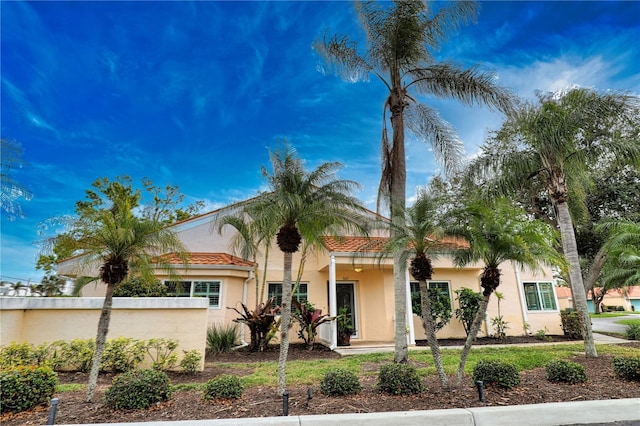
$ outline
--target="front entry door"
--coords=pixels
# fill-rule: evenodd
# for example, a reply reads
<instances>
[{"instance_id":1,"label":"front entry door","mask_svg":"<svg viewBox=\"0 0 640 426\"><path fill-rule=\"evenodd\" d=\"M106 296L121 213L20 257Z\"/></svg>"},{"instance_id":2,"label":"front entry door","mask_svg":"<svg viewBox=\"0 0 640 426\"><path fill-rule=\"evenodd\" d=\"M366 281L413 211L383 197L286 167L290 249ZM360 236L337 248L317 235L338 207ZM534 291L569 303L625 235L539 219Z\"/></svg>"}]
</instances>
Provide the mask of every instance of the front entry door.
<instances>
[{"instance_id":1,"label":"front entry door","mask_svg":"<svg viewBox=\"0 0 640 426\"><path fill-rule=\"evenodd\" d=\"M354 326L354 331L351 335L357 337L358 333L358 328L356 311L355 294L354 282L337 282L336 285L336 295L337 307L338 311L343 307L347 307L349 314L351 317L352 323Z\"/></svg>"}]
</instances>

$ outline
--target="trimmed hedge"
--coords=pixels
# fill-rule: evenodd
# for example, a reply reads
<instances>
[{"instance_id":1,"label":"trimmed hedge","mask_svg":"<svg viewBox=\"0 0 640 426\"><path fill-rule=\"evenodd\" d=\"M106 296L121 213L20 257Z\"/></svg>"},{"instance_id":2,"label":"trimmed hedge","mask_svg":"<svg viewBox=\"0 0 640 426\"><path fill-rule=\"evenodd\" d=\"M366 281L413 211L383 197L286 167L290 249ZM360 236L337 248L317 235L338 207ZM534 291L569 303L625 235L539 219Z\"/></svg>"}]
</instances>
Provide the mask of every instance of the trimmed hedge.
<instances>
[{"instance_id":1,"label":"trimmed hedge","mask_svg":"<svg viewBox=\"0 0 640 426\"><path fill-rule=\"evenodd\" d=\"M323 394L329 396L333 396L354 395L360 393L361 389L361 385L358 376L354 373L344 369L338 369L328 372L324 375L320 385L320 389Z\"/></svg>"},{"instance_id":2,"label":"trimmed hedge","mask_svg":"<svg viewBox=\"0 0 640 426\"><path fill-rule=\"evenodd\" d=\"M106 402L109 407L120 410L123 409L142 409L147 408L154 403L170 400L171 394L171 385L167 374L161 371L150 369L145 370L134 370L126 372L115 377L111 387L106 391L105 396Z\"/></svg>"},{"instance_id":3,"label":"trimmed hedge","mask_svg":"<svg viewBox=\"0 0 640 426\"><path fill-rule=\"evenodd\" d=\"M206 400L210 400L218 398L229 399L237 399L241 397L244 389L240 379L236 376L226 374L222 374L216 378L212 379L205 383L205 388L203 398Z\"/></svg>"},{"instance_id":4,"label":"trimmed hedge","mask_svg":"<svg viewBox=\"0 0 640 426\"><path fill-rule=\"evenodd\" d=\"M425 388L423 383L415 368L407 364L399 364L395 363L384 365L380 368L378 382L378 388L383 392L393 395L408 395L421 393Z\"/></svg>"},{"instance_id":5,"label":"trimmed hedge","mask_svg":"<svg viewBox=\"0 0 640 426\"><path fill-rule=\"evenodd\" d=\"M54 394L55 388L58 383L57 376L50 367L21 366L0 371L0 413L17 412L27 410L48 402Z\"/></svg>"},{"instance_id":6,"label":"trimmed hedge","mask_svg":"<svg viewBox=\"0 0 640 426\"><path fill-rule=\"evenodd\" d=\"M520 383L520 378L519 373L515 365L501 361L485 360L481 360L474 366L473 373L473 381L483 381L485 385L495 385L505 389L511 389Z\"/></svg>"},{"instance_id":7,"label":"trimmed hedge","mask_svg":"<svg viewBox=\"0 0 640 426\"><path fill-rule=\"evenodd\" d=\"M569 361L559 360L550 362L545 366L548 380L552 382L561 382L573 384L583 383L587 381L586 373L584 367L580 364Z\"/></svg>"}]
</instances>

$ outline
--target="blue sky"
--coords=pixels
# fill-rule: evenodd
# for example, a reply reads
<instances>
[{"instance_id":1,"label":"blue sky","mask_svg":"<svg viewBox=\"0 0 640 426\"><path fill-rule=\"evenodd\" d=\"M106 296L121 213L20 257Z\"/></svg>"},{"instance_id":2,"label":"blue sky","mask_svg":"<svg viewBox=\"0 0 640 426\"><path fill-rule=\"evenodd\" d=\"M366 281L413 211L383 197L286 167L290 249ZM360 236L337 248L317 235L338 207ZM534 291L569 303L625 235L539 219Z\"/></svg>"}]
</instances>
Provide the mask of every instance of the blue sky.
<instances>
[{"instance_id":1,"label":"blue sky","mask_svg":"<svg viewBox=\"0 0 640 426\"><path fill-rule=\"evenodd\" d=\"M20 202L26 218L9 221L3 213L1 225L1 280L38 282L43 274L34 267L39 250L39 224L52 217L73 213L74 206L96 178L130 175L137 184L145 176L158 185L178 185L188 201L204 200L208 210L254 195L264 187L259 168L268 163L268 148L284 137L290 141L310 168L327 161L341 161L345 166L338 176L360 182L363 190L356 195L373 209L380 171L379 144L385 88L379 81L350 84L319 72L320 60L311 48L312 41L334 32L362 38L351 2L304 1L148 2L27 2L1 1L1 136L21 143L26 164L12 176L33 192L33 200ZM534 98L534 90L561 90L573 85L640 93L640 2L490 2L482 2L477 24L464 27L437 52L438 58L495 72L500 82L523 98ZM464 107L455 102L424 98L458 129L469 156L475 153L489 130L500 126L502 115L484 109ZM409 139L407 144L409 197L439 171L426 144Z\"/></svg>"}]
</instances>

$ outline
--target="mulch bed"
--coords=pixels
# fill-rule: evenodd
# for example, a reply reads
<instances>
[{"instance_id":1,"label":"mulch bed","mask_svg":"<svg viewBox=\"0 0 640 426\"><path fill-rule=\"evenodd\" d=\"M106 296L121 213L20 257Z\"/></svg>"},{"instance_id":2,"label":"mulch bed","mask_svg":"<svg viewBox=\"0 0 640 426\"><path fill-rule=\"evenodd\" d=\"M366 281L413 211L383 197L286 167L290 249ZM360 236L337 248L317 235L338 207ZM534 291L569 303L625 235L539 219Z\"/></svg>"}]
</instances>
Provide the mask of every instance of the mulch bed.
<instances>
[{"instance_id":1,"label":"mulch bed","mask_svg":"<svg viewBox=\"0 0 640 426\"><path fill-rule=\"evenodd\" d=\"M479 402L476 388L469 379L461 389L441 390L437 376L430 376L424 380L427 390L420 395L399 397L381 394L374 389L378 377L370 375L360 377L363 390L358 396L342 397L326 397L320 393L316 385L312 391L312 398L308 400L308 386L293 386L289 388L289 415L295 416L299 415L376 412L530 404L552 402L631 398L640 398L640 383L621 380L613 373L611 356L603 355L593 359L578 354L572 360L581 364L585 367L589 380L586 384L572 385L547 382L544 367L521 373L522 384L509 391L492 388L486 389L486 402ZM56 423L63 424L126 422L144 422L277 416L282 414L282 399L275 395L275 389L270 387L252 387L245 389L242 398L236 401L204 401L200 392L195 390L174 392L170 401L158 404L146 410L114 411L103 405L103 394L112 381L113 375L101 375L94 403L83 403L83 392L66 392L55 396L60 399ZM252 353L240 351L230 355L221 355L208 359L206 369L193 376L173 373L169 376L174 384L183 383L204 382L222 373L244 375L247 371L218 366L223 362L260 362L277 360L278 352L276 348L270 348L262 353ZM46 424L48 407L41 407L34 410L0 417L2 426ZM338 354L318 345L313 351L308 351L299 345L290 345L289 360L305 359L338 358ZM60 383L86 383L86 373L60 374ZM624 345L636 348L640 351L640 342L631 342Z\"/></svg>"}]
</instances>

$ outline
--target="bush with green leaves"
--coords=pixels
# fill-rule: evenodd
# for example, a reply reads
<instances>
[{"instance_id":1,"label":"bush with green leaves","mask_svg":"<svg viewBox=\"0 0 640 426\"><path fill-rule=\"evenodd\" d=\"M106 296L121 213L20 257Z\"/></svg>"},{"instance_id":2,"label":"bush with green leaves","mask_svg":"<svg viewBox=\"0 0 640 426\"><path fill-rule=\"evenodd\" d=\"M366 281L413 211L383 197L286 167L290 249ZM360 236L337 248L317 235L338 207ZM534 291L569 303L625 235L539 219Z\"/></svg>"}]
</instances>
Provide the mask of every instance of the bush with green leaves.
<instances>
[{"instance_id":1,"label":"bush with green leaves","mask_svg":"<svg viewBox=\"0 0 640 426\"><path fill-rule=\"evenodd\" d=\"M68 371L75 371L88 372L91 365L95 348L95 344L94 339L74 339L70 341L58 341L55 351L54 358L54 363L56 370L61 369Z\"/></svg>"},{"instance_id":2,"label":"bush with green leaves","mask_svg":"<svg viewBox=\"0 0 640 426\"><path fill-rule=\"evenodd\" d=\"M378 389L382 392L394 395L408 395L421 393L425 388L417 371L414 367L407 364L397 363L383 365L380 369L378 379Z\"/></svg>"},{"instance_id":3,"label":"bush with green leaves","mask_svg":"<svg viewBox=\"0 0 640 426\"><path fill-rule=\"evenodd\" d=\"M195 374L200 366L200 362L202 359L202 355L199 351L194 349L189 351L183 351L184 355L179 364L182 371L188 374Z\"/></svg>"},{"instance_id":4,"label":"bush with green leaves","mask_svg":"<svg viewBox=\"0 0 640 426\"><path fill-rule=\"evenodd\" d=\"M169 400L171 396L171 383L166 373L151 369L133 370L121 374L115 377L110 388L108 388L105 394L106 404L111 408L120 410L125 409L142 409L147 408L155 403Z\"/></svg>"},{"instance_id":5,"label":"bush with green leaves","mask_svg":"<svg viewBox=\"0 0 640 426\"><path fill-rule=\"evenodd\" d=\"M121 372L125 372L134 369L144 360L146 353L146 343L141 340L124 337L121 337L107 341L103 354L100 367L102 371Z\"/></svg>"},{"instance_id":6,"label":"bush with green leaves","mask_svg":"<svg viewBox=\"0 0 640 426\"><path fill-rule=\"evenodd\" d=\"M10 369L0 370L0 413L17 412L27 410L48 402L54 394L55 388L58 383L57 377L51 368L47 367L23 366L18 366Z\"/></svg>"},{"instance_id":7,"label":"bush with green leaves","mask_svg":"<svg viewBox=\"0 0 640 426\"><path fill-rule=\"evenodd\" d=\"M13 341L11 344L0 349L0 368L10 368L20 366L34 366L39 364L38 356L37 356L36 351L32 344L25 342L18 343Z\"/></svg>"},{"instance_id":8,"label":"bush with green leaves","mask_svg":"<svg viewBox=\"0 0 640 426\"><path fill-rule=\"evenodd\" d=\"M229 353L236 344L238 333L237 324L220 325L214 324L208 327L206 339L207 345L207 351L212 354Z\"/></svg>"},{"instance_id":9,"label":"bush with green leaves","mask_svg":"<svg viewBox=\"0 0 640 426\"><path fill-rule=\"evenodd\" d=\"M166 297L167 293L167 289L166 286L156 279L148 280L138 277L134 277L126 280L117 285L113 294L114 297Z\"/></svg>"},{"instance_id":10,"label":"bush with green leaves","mask_svg":"<svg viewBox=\"0 0 640 426\"><path fill-rule=\"evenodd\" d=\"M640 381L640 356L616 356L613 360L613 366L615 374L620 377L629 380Z\"/></svg>"},{"instance_id":11,"label":"bush with green leaves","mask_svg":"<svg viewBox=\"0 0 640 426\"><path fill-rule=\"evenodd\" d=\"M354 373L344 369L338 369L327 372L323 377L320 385L320 389L323 394L329 396L333 396L354 395L360 393L362 388L358 376Z\"/></svg>"},{"instance_id":12,"label":"bush with green leaves","mask_svg":"<svg viewBox=\"0 0 640 426\"><path fill-rule=\"evenodd\" d=\"M632 340L640 340L640 324L630 324L627 329L626 333L627 339Z\"/></svg>"},{"instance_id":13,"label":"bush with green leaves","mask_svg":"<svg viewBox=\"0 0 640 426\"><path fill-rule=\"evenodd\" d=\"M562 327L564 334L570 338L575 339L584 339L583 335L584 331L582 318L580 314L576 311L572 309L566 309L560 312Z\"/></svg>"},{"instance_id":14,"label":"bush with green leaves","mask_svg":"<svg viewBox=\"0 0 640 426\"><path fill-rule=\"evenodd\" d=\"M512 364L494 360L481 360L473 367L473 378L474 382L481 381L486 385L494 385L509 390L520 383L520 377L517 368Z\"/></svg>"},{"instance_id":15,"label":"bush with green leaves","mask_svg":"<svg viewBox=\"0 0 640 426\"><path fill-rule=\"evenodd\" d=\"M455 316L462 324L467 335L468 335L473 321L478 311L483 298L481 293L473 291L471 288L462 288L455 291L459 307L455 311Z\"/></svg>"},{"instance_id":16,"label":"bush with green leaves","mask_svg":"<svg viewBox=\"0 0 640 426\"><path fill-rule=\"evenodd\" d=\"M152 361L152 368L160 371L164 371L172 369L178 361L178 355L174 353L175 350L178 346L178 341L172 339L160 338L155 338L147 340L146 349Z\"/></svg>"},{"instance_id":17,"label":"bush with green leaves","mask_svg":"<svg viewBox=\"0 0 640 426\"><path fill-rule=\"evenodd\" d=\"M587 376L584 368L581 364L574 362L562 360L547 362L546 371L548 380L552 382L560 382L574 384L583 383L587 381Z\"/></svg>"},{"instance_id":18,"label":"bush with green leaves","mask_svg":"<svg viewBox=\"0 0 640 426\"><path fill-rule=\"evenodd\" d=\"M244 388L239 378L232 375L224 374L210 380L205 383L203 399L207 400L211 400L219 398L224 399L236 399L241 398Z\"/></svg>"}]
</instances>

